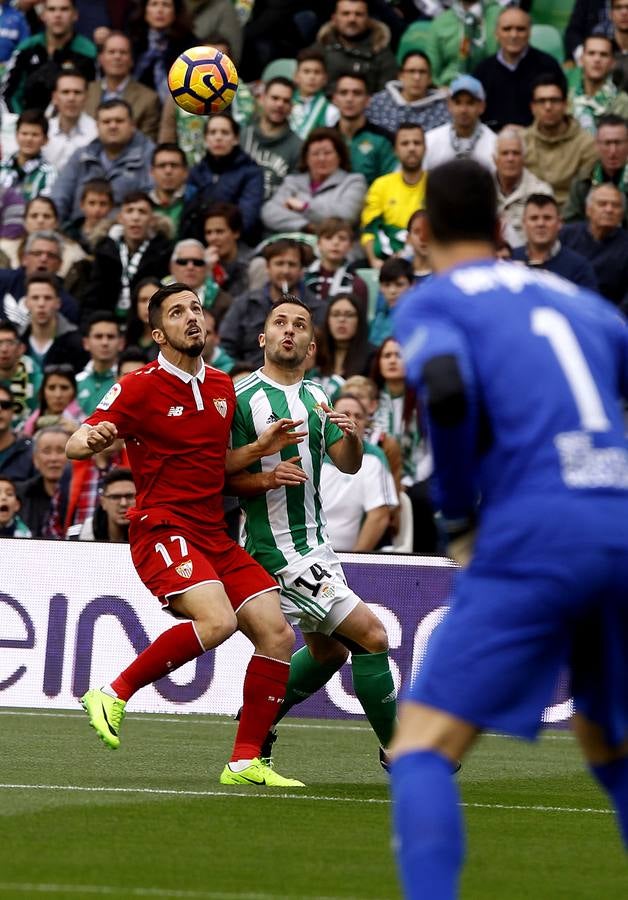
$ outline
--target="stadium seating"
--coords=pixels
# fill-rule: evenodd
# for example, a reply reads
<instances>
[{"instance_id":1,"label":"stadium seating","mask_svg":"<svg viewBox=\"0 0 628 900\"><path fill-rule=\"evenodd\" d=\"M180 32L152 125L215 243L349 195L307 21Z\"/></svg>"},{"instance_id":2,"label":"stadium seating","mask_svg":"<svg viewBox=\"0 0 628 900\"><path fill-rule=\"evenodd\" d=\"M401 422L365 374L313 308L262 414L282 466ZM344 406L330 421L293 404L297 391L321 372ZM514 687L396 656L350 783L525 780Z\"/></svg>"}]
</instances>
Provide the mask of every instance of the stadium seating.
<instances>
[{"instance_id":1,"label":"stadium seating","mask_svg":"<svg viewBox=\"0 0 628 900\"><path fill-rule=\"evenodd\" d=\"M406 29L401 37L397 51L397 61L401 64L403 57L411 50L425 50L426 38L431 26L431 21L420 20L413 23Z\"/></svg>"},{"instance_id":2,"label":"stadium seating","mask_svg":"<svg viewBox=\"0 0 628 900\"><path fill-rule=\"evenodd\" d=\"M531 16L534 24L545 25L551 25L563 34L569 21L574 4L574 0L534 0L531 10Z\"/></svg>"},{"instance_id":3,"label":"stadium seating","mask_svg":"<svg viewBox=\"0 0 628 900\"><path fill-rule=\"evenodd\" d=\"M533 24L531 31L530 42L532 46L552 56L561 64L564 62L565 57L563 39L561 34L556 27L551 25L539 24Z\"/></svg>"},{"instance_id":4,"label":"stadium seating","mask_svg":"<svg viewBox=\"0 0 628 900\"><path fill-rule=\"evenodd\" d=\"M379 272L374 268L357 268L355 273L366 283L368 290L367 316L369 323L373 320L376 311L377 299L379 291Z\"/></svg>"},{"instance_id":5,"label":"stadium seating","mask_svg":"<svg viewBox=\"0 0 628 900\"><path fill-rule=\"evenodd\" d=\"M277 77L284 77L292 80L296 71L297 63L295 58L279 58L270 62L264 69L262 73L261 80L265 83L271 79Z\"/></svg>"}]
</instances>

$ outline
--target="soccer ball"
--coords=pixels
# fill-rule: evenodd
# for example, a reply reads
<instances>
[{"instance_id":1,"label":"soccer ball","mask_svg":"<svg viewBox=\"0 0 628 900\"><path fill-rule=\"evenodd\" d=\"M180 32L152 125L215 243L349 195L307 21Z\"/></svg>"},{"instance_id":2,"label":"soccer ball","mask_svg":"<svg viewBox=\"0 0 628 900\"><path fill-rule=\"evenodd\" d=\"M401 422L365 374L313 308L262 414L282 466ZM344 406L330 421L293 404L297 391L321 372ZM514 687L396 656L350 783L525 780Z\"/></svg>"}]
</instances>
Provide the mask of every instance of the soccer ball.
<instances>
[{"instance_id":1,"label":"soccer ball","mask_svg":"<svg viewBox=\"0 0 628 900\"><path fill-rule=\"evenodd\" d=\"M208 46L199 46L188 49L177 58L170 69L168 76L168 85L175 102L187 112L199 115L207 115L220 112L227 108L234 99L238 85L238 75L235 66L229 57L215 48Z\"/></svg>"}]
</instances>

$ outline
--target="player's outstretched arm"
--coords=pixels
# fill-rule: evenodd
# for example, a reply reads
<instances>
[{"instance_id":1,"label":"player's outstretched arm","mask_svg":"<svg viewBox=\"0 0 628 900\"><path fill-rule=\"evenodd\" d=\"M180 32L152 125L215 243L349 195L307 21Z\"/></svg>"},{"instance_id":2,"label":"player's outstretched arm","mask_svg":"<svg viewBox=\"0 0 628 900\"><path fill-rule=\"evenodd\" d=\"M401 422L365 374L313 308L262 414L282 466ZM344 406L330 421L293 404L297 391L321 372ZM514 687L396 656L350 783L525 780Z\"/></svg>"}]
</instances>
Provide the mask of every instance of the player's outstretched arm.
<instances>
[{"instance_id":1,"label":"player's outstretched arm","mask_svg":"<svg viewBox=\"0 0 628 900\"><path fill-rule=\"evenodd\" d=\"M257 440L236 449L228 449L226 455L225 468L227 476L246 468L264 456L268 456L278 453L286 447L301 443L307 436L307 432L298 432L293 429L303 424L303 420L280 419L275 422L259 436Z\"/></svg>"},{"instance_id":2,"label":"player's outstretched arm","mask_svg":"<svg viewBox=\"0 0 628 900\"><path fill-rule=\"evenodd\" d=\"M241 497L251 497L284 486L296 486L308 480L308 476L299 465L300 457L296 456L288 460L284 460L269 472L252 473L244 471L238 472L228 476L226 486L226 492Z\"/></svg>"},{"instance_id":3,"label":"player's outstretched arm","mask_svg":"<svg viewBox=\"0 0 628 900\"><path fill-rule=\"evenodd\" d=\"M338 412L322 401L321 406L330 421L339 427L343 434L343 438L330 445L327 452L336 466L343 473L354 474L361 468L363 453L363 445L353 420L343 413Z\"/></svg>"},{"instance_id":4,"label":"player's outstretched arm","mask_svg":"<svg viewBox=\"0 0 628 900\"><path fill-rule=\"evenodd\" d=\"M94 426L84 424L79 427L69 439L66 448L66 454L69 459L85 459L110 447L117 438L118 433L115 425L111 422L103 421Z\"/></svg>"}]
</instances>

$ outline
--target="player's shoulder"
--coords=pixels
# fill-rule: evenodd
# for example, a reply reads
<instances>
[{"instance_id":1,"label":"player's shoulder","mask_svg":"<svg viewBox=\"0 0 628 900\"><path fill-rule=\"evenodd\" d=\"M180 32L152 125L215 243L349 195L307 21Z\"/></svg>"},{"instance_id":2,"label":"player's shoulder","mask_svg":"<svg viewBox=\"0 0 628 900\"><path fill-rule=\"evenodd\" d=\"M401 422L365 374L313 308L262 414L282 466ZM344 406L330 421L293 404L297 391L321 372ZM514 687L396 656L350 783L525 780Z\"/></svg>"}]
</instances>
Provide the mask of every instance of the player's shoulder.
<instances>
[{"instance_id":1,"label":"player's shoulder","mask_svg":"<svg viewBox=\"0 0 628 900\"><path fill-rule=\"evenodd\" d=\"M248 375L241 378L234 384L236 399L238 403L247 401L251 394L255 392L263 383L257 372L253 372Z\"/></svg>"},{"instance_id":2,"label":"player's shoulder","mask_svg":"<svg viewBox=\"0 0 628 900\"><path fill-rule=\"evenodd\" d=\"M229 375L224 371L212 366L208 363L204 363L205 377L206 382L212 385L228 385L233 388L233 382Z\"/></svg>"}]
</instances>

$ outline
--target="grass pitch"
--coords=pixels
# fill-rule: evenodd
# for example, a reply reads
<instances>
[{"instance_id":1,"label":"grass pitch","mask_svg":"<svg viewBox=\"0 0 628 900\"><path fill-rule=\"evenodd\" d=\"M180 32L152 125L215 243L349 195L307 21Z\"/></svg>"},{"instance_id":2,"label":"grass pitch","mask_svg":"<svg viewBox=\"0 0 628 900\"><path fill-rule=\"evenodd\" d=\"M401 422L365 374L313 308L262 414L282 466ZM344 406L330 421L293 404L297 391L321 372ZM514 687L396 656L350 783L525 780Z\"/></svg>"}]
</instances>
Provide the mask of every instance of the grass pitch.
<instances>
[{"instance_id":1,"label":"grass pitch","mask_svg":"<svg viewBox=\"0 0 628 900\"><path fill-rule=\"evenodd\" d=\"M275 762L280 773L302 778L308 787L282 794L272 790L220 787L217 779L230 751L235 724L219 717L127 715L121 750L106 751L81 713L14 710L0 709L0 900L34 898L183 898L198 900L394 900L400 896L390 849L388 787L376 759L377 744L368 726L359 723L288 719L281 727ZM468 828L468 861L463 883L464 900L578 900L628 896L628 872L607 799L583 771L575 742L568 734L551 733L533 747L496 736L485 736L458 775Z\"/></svg>"}]
</instances>

